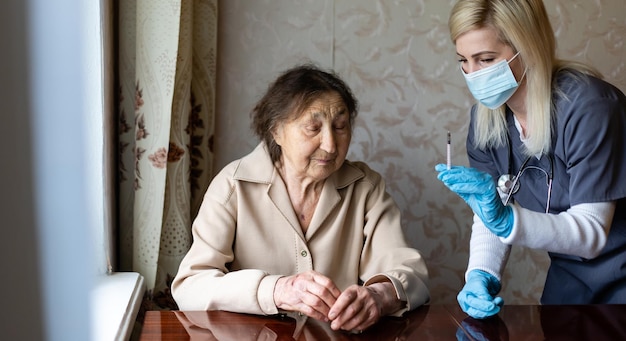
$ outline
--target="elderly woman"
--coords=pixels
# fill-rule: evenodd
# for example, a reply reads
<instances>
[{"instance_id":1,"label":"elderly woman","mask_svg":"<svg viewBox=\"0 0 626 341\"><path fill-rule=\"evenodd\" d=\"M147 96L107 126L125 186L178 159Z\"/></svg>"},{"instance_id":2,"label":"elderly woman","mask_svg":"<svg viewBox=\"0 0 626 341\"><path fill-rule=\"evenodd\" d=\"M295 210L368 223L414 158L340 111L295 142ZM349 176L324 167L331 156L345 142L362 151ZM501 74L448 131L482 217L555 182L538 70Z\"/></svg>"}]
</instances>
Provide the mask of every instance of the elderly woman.
<instances>
[{"instance_id":1,"label":"elderly woman","mask_svg":"<svg viewBox=\"0 0 626 341\"><path fill-rule=\"evenodd\" d=\"M357 114L357 102L347 85L335 75L310 65L302 65L286 71L269 88L252 112L253 128L262 141L250 154L229 164L212 180L192 228L193 244L181 264L172 286L172 293L181 310L221 310L266 315L282 312L297 312L329 323L333 330L364 330L385 315L400 315L429 301L427 268L419 252L407 245L401 227L400 211L386 190L382 177L363 163L345 160L351 139L353 122Z\"/></svg>"}]
</instances>

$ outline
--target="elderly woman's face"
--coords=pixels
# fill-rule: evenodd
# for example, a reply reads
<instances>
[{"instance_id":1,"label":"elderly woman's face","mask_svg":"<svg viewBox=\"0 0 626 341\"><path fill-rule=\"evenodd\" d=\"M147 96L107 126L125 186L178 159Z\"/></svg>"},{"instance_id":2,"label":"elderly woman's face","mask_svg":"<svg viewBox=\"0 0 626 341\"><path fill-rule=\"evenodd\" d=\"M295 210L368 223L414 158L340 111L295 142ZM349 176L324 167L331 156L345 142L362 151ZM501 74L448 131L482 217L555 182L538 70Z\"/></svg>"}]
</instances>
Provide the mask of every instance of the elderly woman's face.
<instances>
[{"instance_id":1,"label":"elderly woman's face","mask_svg":"<svg viewBox=\"0 0 626 341\"><path fill-rule=\"evenodd\" d=\"M301 115L295 119L284 123L278 127L274 134L275 140L282 150L282 165L287 168L288 173L302 178L307 178L317 181L325 179L341 167L345 159L351 138L350 115L341 97L336 93L331 92L324 94L303 111Z\"/></svg>"}]
</instances>

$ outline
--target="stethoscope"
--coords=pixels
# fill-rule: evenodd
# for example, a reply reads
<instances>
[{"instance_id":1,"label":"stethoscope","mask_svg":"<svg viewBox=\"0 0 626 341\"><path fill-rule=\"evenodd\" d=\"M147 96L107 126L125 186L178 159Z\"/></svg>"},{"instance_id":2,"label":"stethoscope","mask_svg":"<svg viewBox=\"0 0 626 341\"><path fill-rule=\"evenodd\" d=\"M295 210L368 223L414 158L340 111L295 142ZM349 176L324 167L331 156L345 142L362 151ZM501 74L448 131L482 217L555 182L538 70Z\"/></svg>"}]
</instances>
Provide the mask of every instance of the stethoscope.
<instances>
[{"instance_id":1,"label":"stethoscope","mask_svg":"<svg viewBox=\"0 0 626 341\"><path fill-rule=\"evenodd\" d=\"M530 165L527 165L530 160L533 156L528 156L521 165L519 170L515 176L511 176L512 170L512 145L509 137L508 146L508 173L501 175L498 179L498 187L503 193L507 194L504 204L506 206L510 201L513 195L518 192L520 185L519 180L522 174L528 169L535 169L541 171L546 175L548 188L546 208L545 213L549 213L553 177L554 173L554 162L553 157L549 154L545 154L549 160L550 166L549 173L540 167Z\"/></svg>"}]
</instances>

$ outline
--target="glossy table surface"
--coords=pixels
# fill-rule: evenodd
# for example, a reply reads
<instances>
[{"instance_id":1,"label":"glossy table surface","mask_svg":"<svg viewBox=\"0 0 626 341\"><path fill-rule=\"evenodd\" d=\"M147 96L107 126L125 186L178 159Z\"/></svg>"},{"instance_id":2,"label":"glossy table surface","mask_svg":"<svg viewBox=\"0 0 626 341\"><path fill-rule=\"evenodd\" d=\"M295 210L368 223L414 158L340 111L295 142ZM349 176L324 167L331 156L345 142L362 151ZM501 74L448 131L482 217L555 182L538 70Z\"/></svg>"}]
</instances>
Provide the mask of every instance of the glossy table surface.
<instances>
[{"instance_id":1,"label":"glossy table surface","mask_svg":"<svg viewBox=\"0 0 626 341\"><path fill-rule=\"evenodd\" d=\"M477 320L467 316L455 305L432 305L421 307L401 317L385 317L373 326L359 334L331 330L328 323L302 317L259 316L218 311L147 311L139 340L484 340L626 340L626 305L573 305L545 306L505 305L498 315L489 319Z\"/></svg>"}]
</instances>

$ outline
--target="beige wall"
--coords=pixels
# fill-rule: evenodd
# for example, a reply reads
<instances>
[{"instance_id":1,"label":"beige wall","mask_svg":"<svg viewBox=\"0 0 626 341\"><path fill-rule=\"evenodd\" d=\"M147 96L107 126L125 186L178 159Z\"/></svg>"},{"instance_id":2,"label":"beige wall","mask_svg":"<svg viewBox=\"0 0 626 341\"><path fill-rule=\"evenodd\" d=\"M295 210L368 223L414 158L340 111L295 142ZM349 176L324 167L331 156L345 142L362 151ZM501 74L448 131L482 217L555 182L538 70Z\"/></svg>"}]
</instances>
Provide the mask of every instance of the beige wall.
<instances>
[{"instance_id":1,"label":"beige wall","mask_svg":"<svg viewBox=\"0 0 626 341\"><path fill-rule=\"evenodd\" d=\"M386 178L389 190L403 211L404 228L410 243L423 252L430 270L433 303L452 303L463 283L463 275L467 260L471 212L464 203L437 180L433 165L445 161L445 137L447 129L452 132L454 164L467 164L464 145L468 122L468 110L473 101L458 70L454 48L449 40L446 23L453 1L433 0L392 1L372 0L228 0L219 2L218 94L216 132L216 168L220 168L228 162L249 152L257 142L249 128L249 111L280 71L300 62L311 60L324 67L332 67L347 81L360 101L360 112L348 158L366 161ZM622 0L545 0L559 41L560 56L589 62L601 70L607 79L626 91L626 2ZM548 260L544 252L514 248L505 276L503 295L508 304L537 303L541 292Z\"/></svg>"}]
</instances>

